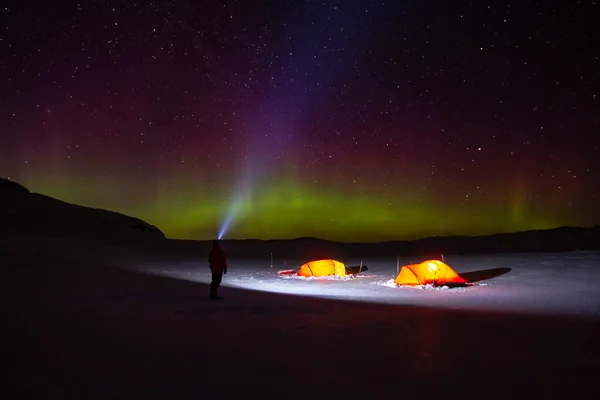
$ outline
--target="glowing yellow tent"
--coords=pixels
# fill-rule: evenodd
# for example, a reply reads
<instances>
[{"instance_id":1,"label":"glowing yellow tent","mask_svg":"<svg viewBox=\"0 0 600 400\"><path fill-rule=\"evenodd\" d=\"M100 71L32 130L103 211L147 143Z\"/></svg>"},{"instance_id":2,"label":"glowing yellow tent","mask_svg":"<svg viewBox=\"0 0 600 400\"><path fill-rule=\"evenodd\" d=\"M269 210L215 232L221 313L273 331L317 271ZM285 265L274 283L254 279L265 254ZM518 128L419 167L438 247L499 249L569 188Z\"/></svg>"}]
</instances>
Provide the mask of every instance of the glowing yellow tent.
<instances>
[{"instance_id":1,"label":"glowing yellow tent","mask_svg":"<svg viewBox=\"0 0 600 400\"><path fill-rule=\"evenodd\" d=\"M412 286L429 284L440 285L449 285L466 284L466 281L456 273L453 269L443 262L438 260L428 260L418 264L412 264L403 266L395 280L396 285L408 285Z\"/></svg>"},{"instance_id":2,"label":"glowing yellow tent","mask_svg":"<svg viewBox=\"0 0 600 400\"><path fill-rule=\"evenodd\" d=\"M300 267L297 273L298 276L309 277L313 276L317 277L322 276L346 276L346 268L344 264L338 261L331 259L323 259L321 260L311 261L304 264Z\"/></svg>"}]
</instances>

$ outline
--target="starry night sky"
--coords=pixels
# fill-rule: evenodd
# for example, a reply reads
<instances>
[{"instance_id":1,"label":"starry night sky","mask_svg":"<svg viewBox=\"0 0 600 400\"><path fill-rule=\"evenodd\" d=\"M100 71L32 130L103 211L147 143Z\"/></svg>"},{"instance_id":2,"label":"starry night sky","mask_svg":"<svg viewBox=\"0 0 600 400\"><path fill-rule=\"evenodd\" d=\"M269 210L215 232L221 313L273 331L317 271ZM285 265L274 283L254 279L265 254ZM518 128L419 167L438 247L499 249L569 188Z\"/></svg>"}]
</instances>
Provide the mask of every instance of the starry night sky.
<instances>
[{"instance_id":1,"label":"starry night sky","mask_svg":"<svg viewBox=\"0 0 600 400\"><path fill-rule=\"evenodd\" d=\"M25 185L31 190L70 202L129 214L158 226L170 238L212 239L223 229L225 238L290 238L310 236L343 241L378 241L460 234L475 235L568 225L587 226L600 223L600 98L600 34L594 17L600 14L600 3L592 1L273 1L85 1L75 2L9 1L0 13L0 174Z\"/></svg>"}]
</instances>

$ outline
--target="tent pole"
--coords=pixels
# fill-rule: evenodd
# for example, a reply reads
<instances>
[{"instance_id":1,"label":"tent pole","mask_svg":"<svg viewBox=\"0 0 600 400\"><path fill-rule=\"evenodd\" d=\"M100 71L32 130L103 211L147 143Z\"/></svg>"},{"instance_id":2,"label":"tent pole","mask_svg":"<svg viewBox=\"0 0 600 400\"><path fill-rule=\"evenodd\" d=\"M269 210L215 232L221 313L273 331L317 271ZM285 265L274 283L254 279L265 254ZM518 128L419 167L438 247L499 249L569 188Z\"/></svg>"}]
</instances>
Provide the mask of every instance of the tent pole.
<instances>
[{"instance_id":1,"label":"tent pole","mask_svg":"<svg viewBox=\"0 0 600 400\"><path fill-rule=\"evenodd\" d=\"M399 253L397 256L397 263L396 268L397 266L397 270L396 277L399 273L400 267L399 257Z\"/></svg>"},{"instance_id":2,"label":"tent pole","mask_svg":"<svg viewBox=\"0 0 600 400\"><path fill-rule=\"evenodd\" d=\"M270 267L273 268L273 255L274 254L270 253Z\"/></svg>"},{"instance_id":3,"label":"tent pole","mask_svg":"<svg viewBox=\"0 0 600 400\"><path fill-rule=\"evenodd\" d=\"M359 270L359 275L361 273L362 269L362 261L361 259Z\"/></svg>"}]
</instances>

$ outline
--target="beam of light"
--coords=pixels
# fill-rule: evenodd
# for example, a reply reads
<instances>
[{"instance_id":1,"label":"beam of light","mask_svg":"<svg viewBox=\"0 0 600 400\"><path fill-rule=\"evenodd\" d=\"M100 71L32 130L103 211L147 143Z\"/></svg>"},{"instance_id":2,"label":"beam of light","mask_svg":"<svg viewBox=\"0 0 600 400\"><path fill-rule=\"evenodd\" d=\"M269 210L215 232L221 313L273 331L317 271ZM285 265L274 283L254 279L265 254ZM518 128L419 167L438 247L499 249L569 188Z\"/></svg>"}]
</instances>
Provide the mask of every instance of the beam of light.
<instances>
[{"instance_id":1,"label":"beam of light","mask_svg":"<svg viewBox=\"0 0 600 400\"><path fill-rule=\"evenodd\" d=\"M344 64L354 59L355 55L348 51L342 55L324 51L317 54L313 49L324 49L330 46L342 48L352 47L357 52L366 45L366 41L353 37L352 32L361 30L362 25L366 24L362 7L349 5L337 11L343 15L339 26L327 25L328 16L324 13L317 14L323 19L322 24L328 27L328 33L314 31L315 15L310 14L310 19L299 18L286 34L281 36L286 42L284 48L295 47L294 56L288 59L289 67L296 71L292 79L287 75L274 76L273 83L270 91L260 103L258 120L251 124L256 129L249 132L249 140L245 156L247 161L240 179L240 190L234 193L219 230L219 238L223 237L238 219L241 206L249 200L256 185L265 180L271 173L280 156L286 157L285 149L293 148L293 142L297 133L302 131L305 117L317 108L323 99L315 94L321 91L314 89L315 81L319 87L331 87L347 79L352 72L342 73ZM292 37L305 38L298 43L291 42ZM323 69L322 65L327 65L331 68Z\"/></svg>"},{"instance_id":2,"label":"beam of light","mask_svg":"<svg viewBox=\"0 0 600 400\"><path fill-rule=\"evenodd\" d=\"M231 225L234 220L238 216L243 204L247 197L252 194L248 192L241 192L232 200L228 208L224 219L220 227L218 235L218 239L221 240L227 232Z\"/></svg>"},{"instance_id":3,"label":"beam of light","mask_svg":"<svg viewBox=\"0 0 600 400\"><path fill-rule=\"evenodd\" d=\"M222 239L239 218L243 207L248 204L259 184L268 177L269 171L275 160L265 147L265 143L260 142L261 138L254 138L254 140L247 152L246 161L243 166L242 170L238 179L238 184L234 187L232 196L227 208L218 233L218 239Z\"/></svg>"}]
</instances>

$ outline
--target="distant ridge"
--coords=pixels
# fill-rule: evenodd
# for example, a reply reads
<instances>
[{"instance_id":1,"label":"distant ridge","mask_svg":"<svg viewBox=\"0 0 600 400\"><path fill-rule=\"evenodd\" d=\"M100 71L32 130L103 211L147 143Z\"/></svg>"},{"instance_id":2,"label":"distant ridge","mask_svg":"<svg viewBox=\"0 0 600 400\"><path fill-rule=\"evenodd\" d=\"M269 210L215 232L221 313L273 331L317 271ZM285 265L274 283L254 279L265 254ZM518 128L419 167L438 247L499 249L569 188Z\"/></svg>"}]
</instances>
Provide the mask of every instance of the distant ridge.
<instances>
[{"instance_id":1,"label":"distant ridge","mask_svg":"<svg viewBox=\"0 0 600 400\"><path fill-rule=\"evenodd\" d=\"M116 243L125 243L152 240L166 240L165 235L158 228L139 219L114 212L71 204L45 195L30 192L26 187L10 180L0 178L0 234L46 236L56 238L68 238Z\"/></svg>"},{"instance_id":2,"label":"distant ridge","mask_svg":"<svg viewBox=\"0 0 600 400\"><path fill-rule=\"evenodd\" d=\"M428 256L435 256L455 254L513 253L534 252L555 252L600 250L600 226L586 227L573 227L565 226L543 230L534 230L479 236L461 236L431 237L408 241L390 241L375 243L344 243L309 237L303 237L295 239L227 239L222 241L228 251L241 257L252 257L257 256L267 258L272 254L276 257L326 258L363 257Z\"/></svg>"}]
</instances>

